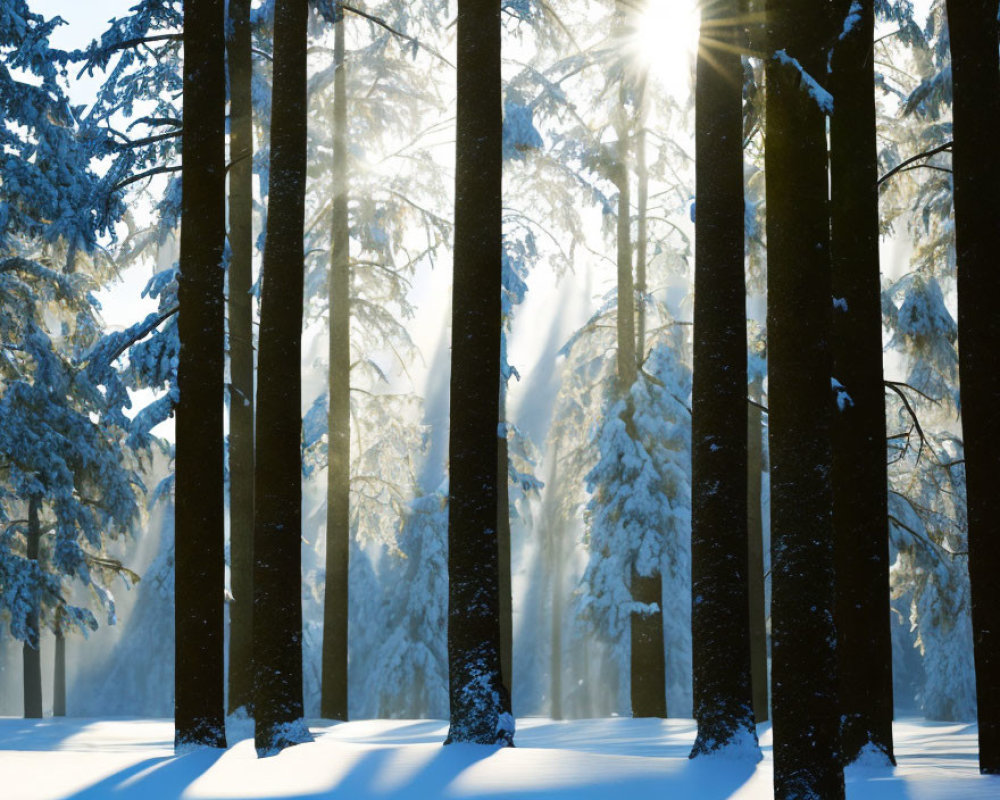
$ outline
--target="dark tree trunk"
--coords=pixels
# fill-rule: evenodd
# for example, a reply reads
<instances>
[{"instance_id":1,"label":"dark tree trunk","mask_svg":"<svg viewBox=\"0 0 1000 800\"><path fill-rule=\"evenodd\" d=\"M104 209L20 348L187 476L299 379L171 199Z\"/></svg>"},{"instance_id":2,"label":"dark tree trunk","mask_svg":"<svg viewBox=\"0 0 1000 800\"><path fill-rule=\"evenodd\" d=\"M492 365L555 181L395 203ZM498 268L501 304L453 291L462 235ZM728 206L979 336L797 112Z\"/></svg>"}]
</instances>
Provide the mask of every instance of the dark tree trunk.
<instances>
[{"instance_id":1,"label":"dark tree trunk","mask_svg":"<svg viewBox=\"0 0 1000 800\"><path fill-rule=\"evenodd\" d=\"M309 738L303 723L302 622L301 598L301 397L300 372L304 266L303 257L304 200L306 173L306 46L308 10L307 0L278 0L275 7L269 209L266 230L258 358L257 411L255 460L254 593L253 639L255 674L255 743L258 753L266 755Z\"/></svg>"},{"instance_id":2,"label":"dark tree trunk","mask_svg":"<svg viewBox=\"0 0 1000 800\"><path fill-rule=\"evenodd\" d=\"M231 252L228 289L230 360L229 457L230 494L230 560L233 601L230 605L228 709L230 713L241 707L252 710L253 676L252 653L253 572L253 475L254 413L252 303L253 200L252 189L252 107L251 90L252 64L250 14L250 0L229 0L230 37L227 43L231 112L230 120L229 233Z\"/></svg>"},{"instance_id":3,"label":"dark tree trunk","mask_svg":"<svg viewBox=\"0 0 1000 800\"><path fill-rule=\"evenodd\" d=\"M344 720L348 719L348 624L350 513L350 280L347 139L346 75L343 11L339 7L335 24L333 136L333 173L332 242L328 293L329 297L328 453L326 567L322 664L321 713L324 718Z\"/></svg>"},{"instance_id":4,"label":"dark tree trunk","mask_svg":"<svg viewBox=\"0 0 1000 800\"><path fill-rule=\"evenodd\" d=\"M513 735L510 699L501 677L497 516L498 504L498 443L501 312L501 29L499 0L459 0L457 19L457 130L449 464L449 618L448 633L450 724L447 742L511 743Z\"/></svg>"},{"instance_id":5,"label":"dark tree trunk","mask_svg":"<svg viewBox=\"0 0 1000 800\"><path fill-rule=\"evenodd\" d=\"M39 590L35 595L31 610L26 618L28 638L23 644L23 686L24 718L43 718L42 680L40 649L40 610L41 594ZM26 558L38 565L41 534L40 530L39 509L40 502L37 496L33 496L29 499L28 516L28 528L26 546Z\"/></svg>"},{"instance_id":6,"label":"dark tree trunk","mask_svg":"<svg viewBox=\"0 0 1000 800\"><path fill-rule=\"evenodd\" d=\"M53 716L60 717L66 716L66 661L65 638L63 628L63 611L60 606L57 616L55 631L55 651L53 699Z\"/></svg>"},{"instance_id":7,"label":"dark tree trunk","mask_svg":"<svg viewBox=\"0 0 1000 800\"><path fill-rule=\"evenodd\" d=\"M1000 609L994 584L1000 568L1000 539L997 535L1000 504L996 475L1000 474L1000 415L1000 372L996 366L996 354L1000 347L1000 272L995 261L1000 250L1000 225L996 200L1000 187L1000 154L995 143L1000 124L1000 75L996 0L947 0L952 59L954 134L953 159L958 291L959 360L962 422L966 464L969 555L981 773L1000 774Z\"/></svg>"},{"instance_id":8,"label":"dark tree trunk","mask_svg":"<svg viewBox=\"0 0 1000 800\"><path fill-rule=\"evenodd\" d=\"M831 226L832 284L835 301L833 339L834 376L851 397L840 403L833 420L833 484L837 598L836 615L842 748L845 764L852 763L869 744L893 761L892 725L893 707L889 583L886 433L882 359L882 323L879 260L878 175L873 51L874 11L872 0L861 0L859 21L834 45L830 88L836 100L836 113L830 117ZM834 18L842 20L860 8L856 0L839 0Z\"/></svg>"},{"instance_id":9,"label":"dark tree trunk","mask_svg":"<svg viewBox=\"0 0 1000 800\"><path fill-rule=\"evenodd\" d=\"M223 0L190 0L185 4L183 97L185 117L180 257L178 284L180 354L177 380L179 395L176 417L175 609L175 743L225 747L224 708L224 441L223 436L224 380L224 271L222 260L225 237L225 21Z\"/></svg>"},{"instance_id":10,"label":"dark tree trunk","mask_svg":"<svg viewBox=\"0 0 1000 800\"><path fill-rule=\"evenodd\" d=\"M703 9L696 82L696 176L695 283L692 424L692 638L694 713L699 732L690 756L694 757L736 745L756 745L750 658L747 515L747 353L744 263L742 112L742 65L736 46L736 27L726 28L715 21L737 18L736 2L719 2Z\"/></svg>"},{"instance_id":11,"label":"dark tree trunk","mask_svg":"<svg viewBox=\"0 0 1000 800\"><path fill-rule=\"evenodd\" d=\"M765 588L763 525L761 500L762 496L763 450L762 444L763 426L763 414L761 408L750 401L748 408L748 470L747 474L748 508L748 579L751 664L754 721L758 724L769 720L767 630L767 614Z\"/></svg>"},{"instance_id":12,"label":"dark tree trunk","mask_svg":"<svg viewBox=\"0 0 1000 800\"><path fill-rule=\"evenodd\" d=\"M513 630L511 578L511 537L508 464L509 460L509 448L506 436L500 436L498 443L497 480L498 497L497 510L500 633L500 647L501 677L509 696L512 695ZM500 398L500 419L502 423L506 421L506 388L501 377Z\"/></svg>"},{"instance_id":13,"label":"dark tree trunk","mask_svg":"<svg viewBox=\"0 0 1000 800\"><path fill-rule=\"evenodd\" d=\"M825 76L827 44L825 12L810 0L771 0L768 4L769 50L777 54L767 62L766 137L765 142L768 263L768 311L769 423L771 464L772 630L772 714L774 737L774 784L776 800L838 800L845 792L840 753L836 639L833 616L835 603L830 434L834 405L831 396L831 292L827 158L824 114L794 60L811 76Z\"/></svg>"}]
</instances>

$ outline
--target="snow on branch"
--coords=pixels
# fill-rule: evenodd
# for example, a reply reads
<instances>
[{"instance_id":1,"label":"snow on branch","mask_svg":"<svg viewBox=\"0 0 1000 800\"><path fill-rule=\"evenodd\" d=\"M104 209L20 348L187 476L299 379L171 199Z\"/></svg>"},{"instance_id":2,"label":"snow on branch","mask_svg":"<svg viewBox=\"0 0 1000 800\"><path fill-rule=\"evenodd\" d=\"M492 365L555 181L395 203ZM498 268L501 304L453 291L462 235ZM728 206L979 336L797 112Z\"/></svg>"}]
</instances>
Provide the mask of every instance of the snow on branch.
<instances>
[{"instance_id":1,"label":"snow on branch","mask_svg":"<svg viewBox=\"0 0 1000 800\"><path fill-rule=\"evenodd\" d=\"M823 113L830 116L833 112L834 102L832 94L822 87L815 78L806 71L798 60L788 55L785 49L774 52L774 58L780 63L794 68L800 74L800 88L805 89Z\"/></svg>"}]
</instances>

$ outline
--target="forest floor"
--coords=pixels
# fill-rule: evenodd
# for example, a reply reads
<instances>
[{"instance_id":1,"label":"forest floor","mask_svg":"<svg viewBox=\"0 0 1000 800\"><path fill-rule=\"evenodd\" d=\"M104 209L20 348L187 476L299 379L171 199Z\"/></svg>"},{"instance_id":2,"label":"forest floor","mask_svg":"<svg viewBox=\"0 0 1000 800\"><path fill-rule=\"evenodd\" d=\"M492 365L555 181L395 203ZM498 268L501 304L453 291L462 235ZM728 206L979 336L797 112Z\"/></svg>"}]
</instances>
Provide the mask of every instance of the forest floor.
<instances>
[{"instance_id":1,"label":"forest floor","mask_svg":"<svg viewBox=\"0 0 1000 800\"><path fill-rule=\"evenodd\" d=\"M686 759L696 731L691 720L609 719L559 722L538 718L519 719L516 748L500 749L467 745L440 746L448 727L443 722L383 720L312 724L315 742L290 748L274 758L256 759L247 722L231 724L229 750L193 749L176 756L172 751L173 726L170 720L17 719L0 717L0 796L5 800L78 799L82 800L268 798L378 800L431 800L435 798L465 798L479 800L593 800L673 798L680 800L763 799L772 797L771 729L765 724L759 728L764 759L757 764L705 759L692 762ZM995 800L1000 797L1000 777L979 776L976 761L976 726L905 719L895 725L897 768L850 768L847 778L849 800Z\"/></svg>"}]
</instances>

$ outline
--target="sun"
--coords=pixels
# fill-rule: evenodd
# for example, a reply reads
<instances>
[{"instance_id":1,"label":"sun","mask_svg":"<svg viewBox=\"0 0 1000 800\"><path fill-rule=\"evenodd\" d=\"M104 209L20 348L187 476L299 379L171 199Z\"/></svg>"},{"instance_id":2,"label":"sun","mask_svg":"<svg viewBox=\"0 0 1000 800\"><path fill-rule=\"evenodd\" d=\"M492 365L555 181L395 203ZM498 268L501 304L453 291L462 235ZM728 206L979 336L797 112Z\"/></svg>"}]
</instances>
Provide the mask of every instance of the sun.
<instances>
[{"instance_id":1,"label":"sun","mask_svg":"<svg viewBox=\"0 0 1000 800\"><path fill-rule=\"evenodd\" d=\"M694 56L697 50L700 21L699 0L638 0L644 7L637 22L635 33L636 56L642 67L669 88L675 90L690 85Z\"/></svg>"}]
</instances>

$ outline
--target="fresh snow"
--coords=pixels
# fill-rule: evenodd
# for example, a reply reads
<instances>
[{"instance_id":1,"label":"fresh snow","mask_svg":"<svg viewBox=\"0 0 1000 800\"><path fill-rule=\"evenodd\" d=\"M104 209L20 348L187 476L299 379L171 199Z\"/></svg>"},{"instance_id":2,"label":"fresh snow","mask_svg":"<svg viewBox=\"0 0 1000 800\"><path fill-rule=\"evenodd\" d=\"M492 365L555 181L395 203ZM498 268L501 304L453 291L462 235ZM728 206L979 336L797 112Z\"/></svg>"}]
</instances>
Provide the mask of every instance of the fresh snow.
<instances>
[{"instance_id":1,"label":"fresh snow","mask_svg":"<svg viewBox=\"0 0 1000 800\"><path fill-rule=\"evenodd\" d=\"M693 721L618 718L562 722L539 718L519 718L515 748L441 744L448 729L443 721L372 720L335 724L319 720L310 726L316 742L295 746L274 757L257 759L246 719L229 726L229 750L196 749L174 756L171 720L0 719L0 724L0 795L6 800L159 800L169 798L204 800L271 798L377 800L431 800L435 798L468 798L478 800L609 800L620 797L636 800L739 798L745 800L772 798L771 726L763 724L758 730L764 757L760 763L711 757L690 761L687 757L696 733ZM906 720L895 724L897 768L853 766L846 773L849 800L994 800L1000 796L1000 778L978 775L976 725Z\"/></svg>"}]
</instances>

